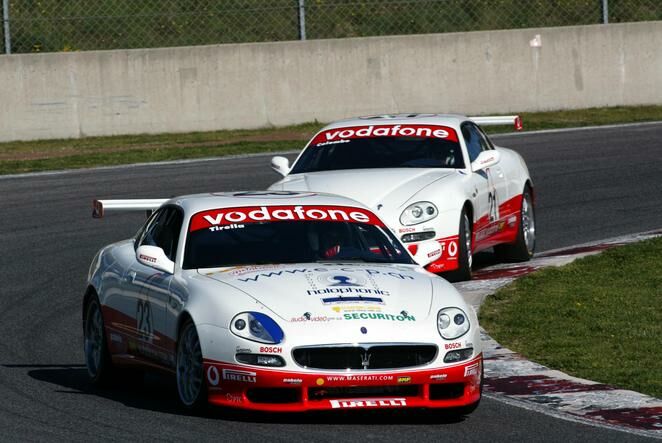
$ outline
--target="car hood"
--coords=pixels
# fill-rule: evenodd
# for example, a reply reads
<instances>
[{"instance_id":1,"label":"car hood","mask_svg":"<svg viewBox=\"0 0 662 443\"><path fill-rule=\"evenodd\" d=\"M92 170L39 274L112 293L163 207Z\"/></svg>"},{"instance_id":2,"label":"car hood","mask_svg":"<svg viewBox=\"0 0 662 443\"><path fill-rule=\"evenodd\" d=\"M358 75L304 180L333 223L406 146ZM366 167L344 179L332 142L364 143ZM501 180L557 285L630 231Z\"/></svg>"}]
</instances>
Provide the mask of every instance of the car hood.
<instances>
[{"instance_id":1,"label":"car hood","mask_svg":"<svg viewBox=\"0 0 662 443\"><path fill-rule=\"evenodd\" d=\"M418 192L433 183L446 177L456 174L455 170L443 169L393 168L391 169L367 169L328 171L290 175L273 185L271 189L304 191L325 192L346 196L358 201L371 208L376 209L380 206L389 211L399 209Z\"/></svg>"},{"instance_id":2,"label":"car hood","mask_svg":"<svg viewBox=\"0 0 662 443\"><path fill-rule=\"evenodd\" d=\"M308 264L251 266L198 271L202 275L231 286L245 293L286 321L290 322L313 321L317 319L359 319L369 322L412 322L426 318L431 310L433 291L432 276L417 266L344 263L314 263Z\"/></svg>"}]
</instances>

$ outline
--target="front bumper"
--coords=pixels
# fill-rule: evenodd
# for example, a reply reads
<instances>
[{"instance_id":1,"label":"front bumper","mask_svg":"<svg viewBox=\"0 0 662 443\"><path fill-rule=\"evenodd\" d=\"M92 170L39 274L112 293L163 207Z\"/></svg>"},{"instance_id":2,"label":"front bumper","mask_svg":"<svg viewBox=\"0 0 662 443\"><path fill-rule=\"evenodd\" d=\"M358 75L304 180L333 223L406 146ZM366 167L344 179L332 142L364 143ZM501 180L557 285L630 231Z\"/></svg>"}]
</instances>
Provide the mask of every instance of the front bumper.
<instances>
[{"instance_id":1,"label":"front bumper","mask_svg":"<svg viewBox=\"0 0 662 443\"><path fill-rule=\"evenodd\" d=\"M338 372L295 372L231 364L209 360L203 361L209 402L215 405L263 411L284 412L299 412L317 410L398 408L446 408L467 406L480 400L480 387L482 375L482 354L462 364L431 369Z\"/></svg>"},{"instance_id":2,"label":"front bumper","mask_svg":"<svg viewBox=\"0 0 662 443\"><path fill-rule=\"evenodd\" d=\"M459 236L458 235L437 239L435 240L441 245L441 253L438 259L431 263L425 266L426 270L433 273L438 273L452 271L458 269L459 265ZM420 242L412 242L410 243L406 243L407 249L414 255Z\"/></svg>"}]
</instances>

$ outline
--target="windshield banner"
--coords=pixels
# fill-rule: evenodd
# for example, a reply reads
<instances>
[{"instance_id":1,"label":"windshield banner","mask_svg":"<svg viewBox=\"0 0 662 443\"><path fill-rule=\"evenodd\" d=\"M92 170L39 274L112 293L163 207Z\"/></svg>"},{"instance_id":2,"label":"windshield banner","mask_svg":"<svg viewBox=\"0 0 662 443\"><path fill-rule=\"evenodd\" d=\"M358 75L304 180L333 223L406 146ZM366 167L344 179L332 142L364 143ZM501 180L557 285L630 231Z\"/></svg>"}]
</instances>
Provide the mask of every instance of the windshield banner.
<instances>
[{"instance_id":1,"label":"windshield banner","mask_svg":"<svg viewBox=\"0 0 662 443\"><path fill-rule=\"evenodd\" d=\"M298 206L258 206L227 208L222 208L196 213L191 219L189 232L203 229L218 230L222 226L267 222L288 221L319 221L338 222L367 223L372 225L385 226L371 211L359 208L340 206Z\"/></svg>"},{"instance_id":2,"label":"windshield banner","mask_svg":"<svg viewBox=\"0 0 662 443\"><path fill-rule=\"evenodd\" d=\"M336 143L345 140L366 138L387 137L437 138L457 142L458 140L456 133L452 128L443 126L433 125L371 125L369 126L360 126L332 129L319 133L311 142L312 145L322 145L328 143Z\"/></svg>"}]
</instances>

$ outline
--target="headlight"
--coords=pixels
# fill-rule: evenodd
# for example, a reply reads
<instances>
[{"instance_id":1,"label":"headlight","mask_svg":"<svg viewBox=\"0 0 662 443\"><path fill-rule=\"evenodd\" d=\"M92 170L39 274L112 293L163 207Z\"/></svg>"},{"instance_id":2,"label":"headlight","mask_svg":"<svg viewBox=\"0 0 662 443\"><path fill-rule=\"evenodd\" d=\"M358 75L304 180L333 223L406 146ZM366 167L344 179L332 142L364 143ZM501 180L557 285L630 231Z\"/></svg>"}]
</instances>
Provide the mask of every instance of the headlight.
<instances>
[{"instance_id":1,"label":"headlight","mask_svg":"<svg viewBox=\"0 0 662 443\"><path fill-rule=\"evenodd\" d=\"M437 207L431 202L424 201L415 203L407 207L402 213L400 217L400 223L406 226L419 224L432 219L438 215Z\"/></svg>"},{"instance_id":2,"label":"headlight","mask_svg":"<svg viewBox=\"0 0 662 443\"><path fill-rule=\"evenodd\" d=\"M246 339L262 343L276 344L281 342L284 338L284 334L282 330L274 320L264 314L256 312L245 312L237 315L233 318L230 327L233 334Z\"/></svg>"},{"instance_id":3,"label":"headlight","mask_svg":"<svg viewBox=\"0 0 662 443\"><path fill-rule=\"evenodd\" d=\"M469 331L470 327L469 319L465 312L458 308L452 307L450 308L445 308L439 311L438 316L438 324L437 324L439 333L444 339L449 340L457 339Z\"/></svg>"}]
</instances>

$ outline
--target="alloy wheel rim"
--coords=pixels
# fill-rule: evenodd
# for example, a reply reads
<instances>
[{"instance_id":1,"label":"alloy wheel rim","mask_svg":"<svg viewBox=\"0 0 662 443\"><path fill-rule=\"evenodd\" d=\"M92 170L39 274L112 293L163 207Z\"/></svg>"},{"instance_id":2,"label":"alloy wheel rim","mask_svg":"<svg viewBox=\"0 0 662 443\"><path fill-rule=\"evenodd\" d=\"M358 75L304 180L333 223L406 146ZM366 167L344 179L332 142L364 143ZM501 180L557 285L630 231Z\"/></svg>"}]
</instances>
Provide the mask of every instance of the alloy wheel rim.
<instances>
[{"instance_id":1,"label":"alloy wheel rim","mask_svg":"<svg viewBox=\"0 0 662 443\"><path fill-rule=\"evenodd\" d=\"M530 196L527 194L523 200L522 205L522 228L525 244L528 252L531 253L535 242L535 222L534 218L533 207L530 202Z\"/></svg>"},{"instance_id":2,"label":"alloy wheel rim","mask_svg":"<svg viewBox=\"0 0 662 443\"><path fill-rule=\"evenodd\" d=\"M472 264L473 257L472 252L472 237L471 228L468 216L465 213L464 220L465 248L467 252L467 259L468 267L471 268Z\"/></svg>"},{"instance_id":3,"label":"alloy wheel rim","mask_svg":"<svg viewBox=\"0 0 662 443\"><path fill-rule=\"evenodd\" d=\"M177 381L178 389L182 402L188 406L194 404L200 393L202 386L202 365L201 350L198 336L193 325L188 325L182 336L178 346L177 363Z\"/></svg>"},{"instance_id":4,"label":"alloy wheel rim","mask_svg":"<svg viewBox=\"0 0 662 443\"><path fill-rule=\"evenodd\" d=\"M93 303L89 309L88 315L86 319L84 348L86 359L86 364L89 374L94 378L98 373L100 365L103 346L103 325L101 313L97 303Z\"/></svg>"}]
</instances>

